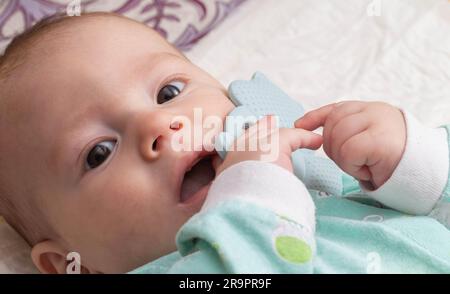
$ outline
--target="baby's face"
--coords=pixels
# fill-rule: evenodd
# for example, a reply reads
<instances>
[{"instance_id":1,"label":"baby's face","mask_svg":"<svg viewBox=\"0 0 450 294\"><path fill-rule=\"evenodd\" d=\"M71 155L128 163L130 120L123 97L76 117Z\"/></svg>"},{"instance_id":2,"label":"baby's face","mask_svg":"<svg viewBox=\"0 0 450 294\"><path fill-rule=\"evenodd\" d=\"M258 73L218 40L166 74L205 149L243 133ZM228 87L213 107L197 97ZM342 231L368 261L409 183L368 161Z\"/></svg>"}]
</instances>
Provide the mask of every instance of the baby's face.
<instances>
[{"instance_id":1,"label":"baby's face","mask_svg":"<svg viewBox=\"0 0 450 294\"><path fill-rule=\"evenodd\" d=\"M21 106L31 114L27 126L19 127L18 139L13 141L20 157L12 157L37 188L42 211L59 237L57 241L69 252L74 250L80 254L82 264L91 269L103 272L123 272L128 271L175 250L175 236L180 227L194 214L199 211L207 192L207 187L215 175L210 163L198 168L205 175L199 183L182 184L186 172L199 159L212 154L206 151L178 151L173 148L173 136L188 126L176 123L178 115L186 118L194 125L194 108L201 108L203 117L216 116L222 119L234 108L221 84L192 64L154 32L133 22L114 18L101 18L89 20L70 29L70 33L44 45L52 53L31 63L28 70L20 75L18 94L26 98ZM197 121L197 127L203 131L208 131Z\"/></svg>"}]
</instances>

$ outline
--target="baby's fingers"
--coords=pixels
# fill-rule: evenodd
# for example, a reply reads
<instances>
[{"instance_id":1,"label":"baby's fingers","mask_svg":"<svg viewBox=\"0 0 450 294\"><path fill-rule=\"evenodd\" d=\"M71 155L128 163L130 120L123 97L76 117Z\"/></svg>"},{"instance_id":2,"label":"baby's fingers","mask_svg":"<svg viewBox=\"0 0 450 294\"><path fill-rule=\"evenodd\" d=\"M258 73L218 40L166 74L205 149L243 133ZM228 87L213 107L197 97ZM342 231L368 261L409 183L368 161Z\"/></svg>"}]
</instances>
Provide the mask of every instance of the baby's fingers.
<instances>
[{"instance_id":1,"label":"baby's fingers","mask_svg":"<svg viewBox=\"0 0 450 294\"><path fill-rule=\"evenodd\" d=\"M315 110L313 110L307 113L302 117L295 122L295 127L307 130L312 131L320 127L324 126L325 123L327 118L334 109L336 105L337 104L333 103L319 108Z\"/></svg>"},{"instance_id":2,"label":"baby's fingers","mask_svg":"<svg viewBox=\"0 0 450 294\"><path fill-rule=\"evenodd\" d=\"M320 127L326 128L334 125L340 120L344 117L362 111L367 103L359 101L345 101L342 102L330 104L309 112L295 122L295 127L310 130L314 130Z\"/></svg>"},{"instance_id":3,"label":"baby's fingers","mask_svg":"<svg viewBox=\"0 0 450 294\"><path fill-rule=\"evenodd\" d=\"M324 149L328 156L332 159L337 159L339 156L339 152L343 144L356 135L369 129L371 121L365 113L359 112L361 113L352 114L343 118L334 125L331 130L324 131L324 145L326 141L331 142Z\"/></svg>"},{"instance_id":4,"label":"baby's fingers","mask_svg":"<svg viewBox=\"0 0 450 294\"><path fill-rule=\"evenodd\" d=\"M322 143L322 136L313 132L301 129L294 129L284 128L280 130L280 139L282 144L284 139L288 143L291 153L301 148L305 148L315 150L321 147Z\"/></svg>"},{"instance_id":5,"label":"baby's fingers","mask_svg":"<svg viewBox=\"0 0 450 294\"><path fill-rule=\"evenodd\" d=\"M373 141L371 136L368 131L364 131L352 137L345 142L340 148L338 154L337 163L343 170L359 180L366 181L371 180L372 176L369 168L371 163L369 161L373 148Z\"/></svg>"},{"instance_id":6,"label":"baby's fingers","mask_svg":"<svg viewBox=\"0 0 450 294\"><path fill-rule=\"evenodd\" d=\"M289 150L283 149L288 152L292 152L300 148L304 148L316 150L322 146L322 136L307 130L291 128L277 128L277 119L273 116L266 116L246 130L245 136L242 137L241 140L247 140L248 145L252 146L256 145L260 146L262 151L267 151L276 146L288 146Z\"/></svg>"},{"instance_id":7,"label":"baby's fingers","mask_svg":"<svg viewBox=\"0 0 450 294\"><path fill-rule=\"evenodd\" d=\"M276 129L277 123L276 117L268 115L260 119L254 124L250 125L246 128L244 133L234 141L233 150L242 151L257 151L259 146L257 145L261 145L261 141L264 143L265 149L270 149L270 142L268 139L263 140L263 138L271 137L269 136ZM265 142L269 141L268 143Z\"/></svg>"}]
</instances>

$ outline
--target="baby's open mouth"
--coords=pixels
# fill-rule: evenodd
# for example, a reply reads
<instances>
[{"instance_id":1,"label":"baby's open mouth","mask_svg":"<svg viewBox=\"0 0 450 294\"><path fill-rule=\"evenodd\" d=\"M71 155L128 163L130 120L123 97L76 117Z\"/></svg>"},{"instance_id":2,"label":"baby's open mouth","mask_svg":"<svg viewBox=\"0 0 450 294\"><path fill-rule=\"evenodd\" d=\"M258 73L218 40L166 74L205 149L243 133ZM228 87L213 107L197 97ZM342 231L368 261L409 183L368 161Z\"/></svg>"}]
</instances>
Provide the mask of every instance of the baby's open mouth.
<instances>
[{"instance_id":1,"label":"baby's open mouth","mask_svg":"<svg viewBox=\"0 0 450 294\"><path fill-rule=\"evenodd\" d=\"M212 163L212 156L210 155L205 157L197 159L197 160L190 169L188 169L184 176L181 186L180 197L180 201L184 203L192 199L200 197L200 193L202 195L207 193L209 186L215 177L215 170Z\"/></svg>"}]
</instances>

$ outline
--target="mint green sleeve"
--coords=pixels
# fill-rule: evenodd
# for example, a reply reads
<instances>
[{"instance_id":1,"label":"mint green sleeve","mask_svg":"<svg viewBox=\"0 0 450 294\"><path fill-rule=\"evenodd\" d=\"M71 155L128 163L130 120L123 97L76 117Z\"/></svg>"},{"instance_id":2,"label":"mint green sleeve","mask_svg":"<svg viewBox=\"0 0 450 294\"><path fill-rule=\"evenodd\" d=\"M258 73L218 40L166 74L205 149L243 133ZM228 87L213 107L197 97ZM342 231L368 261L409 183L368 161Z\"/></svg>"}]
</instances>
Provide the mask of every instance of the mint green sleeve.
<instances>
[{"instance_id":1,"label":"mint green sleeve","mask_svg":"<svg viewBox=\"0 0 450 294\"><path fill-rule=\"evenodd\" d=\"M301 181L284 169L272 164L253 161L247 161L233 166L222 173L211 186L207 199L201 211L189 220L179 231L176 238L178 250L182 257L170 267L167 273L312 273L315 250L314 230L315 232L314 204L308 192Z\"/></svg>"}]
</instances>

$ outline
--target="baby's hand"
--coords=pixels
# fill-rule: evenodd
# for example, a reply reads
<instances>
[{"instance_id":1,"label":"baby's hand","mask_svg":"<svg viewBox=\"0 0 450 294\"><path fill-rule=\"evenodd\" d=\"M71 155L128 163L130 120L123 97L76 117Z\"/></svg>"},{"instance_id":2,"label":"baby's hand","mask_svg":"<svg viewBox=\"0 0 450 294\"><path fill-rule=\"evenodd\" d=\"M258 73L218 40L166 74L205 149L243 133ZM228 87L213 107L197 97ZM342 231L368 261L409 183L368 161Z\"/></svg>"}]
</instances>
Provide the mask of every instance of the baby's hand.
<instances>
[{"instance_id":1,"label":"baby's hand","mask_svg":"<svg viewBox=\"0 0 450 294\"><path fill-rule=\"evenodd\" d=\"M216 176L229 167L240 162L250 160L265 161L274 163L292 172L293 170L291 158L291 153L299 148L318 149L322 144L322 136L306 130L291 128L277 128L275 125L275 117L271 116L266 116L260 120L255 124L245 131L245 133L234 142L232 150L228 151L227 155L223 163L215 162L216 170ZM220 160L217 156L216 160Z\"/></svg>"},{"instance_id":2,"label":"baby's hand","mask_svg":"<svg viewBox=\"0 0 450 294\"><path fill-rule=\"evenodd\" d=\"M295 122L295 127L312 131L323 125L323 146L326 153L341 169L367 185L369 189L377 189L389 179L397 166L403 154L406 142L406 127L403 115L400 110L388 104L379 102L369 102L349 101L335 104L331 104L310 112Z\"/></svg>"}]
</instances>

